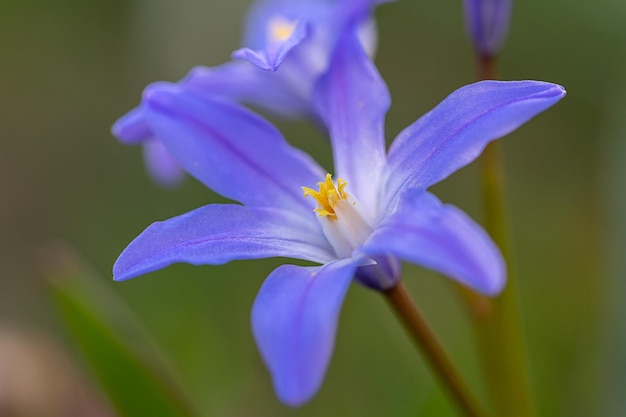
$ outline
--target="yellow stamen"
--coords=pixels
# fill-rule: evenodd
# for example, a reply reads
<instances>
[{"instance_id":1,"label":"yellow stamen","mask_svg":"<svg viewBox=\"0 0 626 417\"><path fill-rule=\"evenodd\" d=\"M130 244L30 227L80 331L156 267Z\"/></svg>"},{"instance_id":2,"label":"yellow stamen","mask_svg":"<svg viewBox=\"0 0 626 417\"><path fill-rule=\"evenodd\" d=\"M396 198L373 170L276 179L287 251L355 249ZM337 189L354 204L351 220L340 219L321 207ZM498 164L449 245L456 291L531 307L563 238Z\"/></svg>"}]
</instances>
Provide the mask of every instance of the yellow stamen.
<instances>
[{"instance_id":1,"label":"yellow stamen","mask_svg":"<svg viewBox=\"0 0 626 417\"><path fill-rule=\"evenodd\" d=\"M319 207L313 210L321 217L327 217L332 220L336 220L337 216L335 212L335 207L338 201L342 199L347 199L348 195L345 189L347 182L339 177L336 187L332 179L331 174L327 173L324 182L318 182L319 192L307 187L302 187L305 197L310 196L315 199L319 206Z\"/></svg>"},{"instance_id":2,"label":"yellow stamen","mask_svg":"<svg viewBox=\"0 0 626 417\"><path fill-rule=\"evenodd\" d=\"M287 40L293 33L297 24L297 21L291 21L281 16L274 16L269 22L268 27L268 31L270 39L277 42L281 42Z\"/></svg>"}]
</instances>

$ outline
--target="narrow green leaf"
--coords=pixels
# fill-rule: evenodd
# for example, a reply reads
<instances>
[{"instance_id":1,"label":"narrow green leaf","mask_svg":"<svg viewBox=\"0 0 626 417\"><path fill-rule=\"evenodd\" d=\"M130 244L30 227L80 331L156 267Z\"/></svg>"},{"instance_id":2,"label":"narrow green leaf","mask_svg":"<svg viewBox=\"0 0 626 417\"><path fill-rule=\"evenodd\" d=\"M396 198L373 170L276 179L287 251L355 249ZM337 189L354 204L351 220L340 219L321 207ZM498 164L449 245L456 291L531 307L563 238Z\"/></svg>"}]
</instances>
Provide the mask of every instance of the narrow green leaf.
<instances>
[{"instance_id":1,"label":"narrow green leaf","mask_svg":"<svg viewBox=\"0 0 626 417\"><path fill-rule=\"evenodd\" d=\"M63 245L56 245L45 250L42 265L44 274L51 290L50 294L56 305L62 322L84 356L95 376L120 415L128 417L156 416L165 417L192 417L197 415L190 406L182 391L176 383L171 371L138 321L121 299L100 280L96 278L71 249Z\"/></svg>"}]
</instances>

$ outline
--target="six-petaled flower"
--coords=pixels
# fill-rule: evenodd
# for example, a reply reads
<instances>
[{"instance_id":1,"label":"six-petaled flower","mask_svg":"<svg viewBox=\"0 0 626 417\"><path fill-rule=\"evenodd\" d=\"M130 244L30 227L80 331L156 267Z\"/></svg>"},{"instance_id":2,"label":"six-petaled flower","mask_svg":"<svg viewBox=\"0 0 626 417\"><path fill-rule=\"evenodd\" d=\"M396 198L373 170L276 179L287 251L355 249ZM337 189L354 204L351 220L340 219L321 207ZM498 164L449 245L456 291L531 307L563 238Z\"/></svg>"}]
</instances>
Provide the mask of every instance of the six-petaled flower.
<instances>
[{"instance_id":1,"label":"six-petaled flower","mask_svg":"<svg viewBox=\"0 0 626 417\"><path fill-rule=\"evenodd\" d=\"M126 247L114 266L114 279L125 280L180 262L195 264L220 264L238 259L285 257L313 261L320 266L282 265L270 274L260 290L252 311L253 334L271 373L278 396L287 404L299 405L311 398L320 386L332 352L339 311L347 289L353 280L382 291L396 285L403 260L435 270L487 295L498 294L505 282L505 266L500 253L484 230L456 207L443 204L426 189L474 160L489 141L502 137L559 100L566 94L561 86L535 81L475 83L455 91L438 106L401 132L386 152L383 133L384 118L390 103L387 89L360 42L353 27L346 27L336 43L328 69L315 84L311 103L329 131L334 159L334 176L329 174L307 155L289 145L272 125L239 105L199 94L179 84L158 83L146 88L142 106L144 122L185 170L211 189L242 204L211 204L177 217L151 225Z\"/></svg>"}]
</instances>

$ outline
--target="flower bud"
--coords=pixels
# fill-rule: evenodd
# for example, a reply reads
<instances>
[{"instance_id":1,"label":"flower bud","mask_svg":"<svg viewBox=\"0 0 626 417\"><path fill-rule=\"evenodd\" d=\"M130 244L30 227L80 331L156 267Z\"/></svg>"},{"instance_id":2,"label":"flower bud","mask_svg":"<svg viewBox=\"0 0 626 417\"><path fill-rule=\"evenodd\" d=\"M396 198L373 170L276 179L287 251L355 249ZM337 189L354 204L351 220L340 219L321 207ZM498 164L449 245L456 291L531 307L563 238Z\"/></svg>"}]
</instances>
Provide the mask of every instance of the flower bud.
<instances>
[{"instance_id":1,"label":"flower bud","mask_svg":"<svg viewBox=\"0 0 626 417\"><path fill-rule=\"evenodd\" d=\"M466 26L471 40L477 53L482 56L493 56L497 54L503 45L508 33L509 24L512 5L512 0L464 0Z\"/></svg>"}]
</instances>

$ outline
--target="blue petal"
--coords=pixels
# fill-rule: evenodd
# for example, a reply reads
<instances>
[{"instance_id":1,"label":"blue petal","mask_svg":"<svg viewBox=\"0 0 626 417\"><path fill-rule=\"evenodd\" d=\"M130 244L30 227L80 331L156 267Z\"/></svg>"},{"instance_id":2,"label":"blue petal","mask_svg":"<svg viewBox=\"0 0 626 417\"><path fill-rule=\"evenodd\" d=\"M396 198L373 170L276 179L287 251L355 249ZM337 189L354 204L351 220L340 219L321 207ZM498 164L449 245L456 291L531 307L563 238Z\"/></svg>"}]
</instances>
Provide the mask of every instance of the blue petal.
<instances>
[{"instance_id":1,"label":"blue petal","mask_svg":"<svg viewBox=\"0 0 626 417\"><path fill-rule=\"evenodd\" d=\"M223 98L235 101L247 103L283 116L292 117L308 116L312 114L312 109L310 103L294 91L282 76L283 72L273 73L262 70L246 62L230 62L219 66L210 68L204 67L195 67L182 82L184 88L208 98Z\"/></svg>"},{"instance_id":2,"label":"blue petal","mask_svg":"<svg viewBox=\"0 0 626 417\"><path fill-rule=\"evenodd\" d=\"M118 120L112 127L112 133L123 143L129 145L142 145L145 167L150 178L157 184L165 188L175 187L181 184L185 177L184 171L180 165L158 139L154 135L146 120L145 110L141 107L137 107L129 112Z\"/></svg>"},{"instance_id":3,"label":"blue petal","mask_svg":"<svg viewBox=\"0 0 626 417\"><path fill-rule=\"evenodd\" d=\"M197 265L204 264L220 264L239 259L255 259L280 256L307 260L322 263L332 259L332 251L319 228L284 210L261 208L254 208L228 204L226 205L208 205L162 222L155 222L130 243L117 260L113 268L114 278L118 280L125 280L181 262Z\"/></svg>"},{"instance_id":4,"label":"blue petal","mask_svg":"<svg viewBox=\"0 0 626 417\"><path fill-rule=\"evenodd\" d=\"M499 250L484 230L459 209L450 205L444 205L431 194L420 190L411 190L403 194L396 209L373 233L363 246L361 251L371 256L386 254L396 256L405 260L442 273L484 294L494 295L501 291L505 283L506 276L505 263Z\"/></svg>"},{"instance_id":5,"label":"blue petal","mask_svg":"<svg viewBox=\"0 0 626 417\"><path fill-rule=\"evenodd\" d=\"M153 180L158 184L164 187L174 187L181 184L185 177L185 174L182 168L160 141L153 139L143 141L143 149L144 159L148 173Z\"/></svg>"},{"instance_id":6,"label":"blue petal","mask_svg":"<svg viewBox=\"0 0 626 417\"><path fill-rule=\"evenodd\" d=\"M460 88L449 96L435 108L399 134L391 146L389 153L389 164L392 171L387 191L390 198L402 188L417 188L424 189L440 181L477 158L488 143L511 132L536 115L550 107L565 96L565 90L561 86L550 83L534 81L501 82L497 81L483 81Z\"/></svg>"},{"instance_id":7,"label":"blue petal","mask_svg":"<svg viewBox=\"0 0 626 417\"><path fill-rule=\"evenodd\" d=\"M374 8L381 4L391 2L396 0L340 0L335 2L335 6L327 20L329 23L325 30L336 31L336 35L341 35L343 32L345 27L354 23L359 24L373 16Z\"/></svg>"},{"instance_id":8,"label":"blue petal","mask_svg":"<svg viewBox=\"0 0 626 417\"><path fill-rule=\"evenodd\" d=\"M140 107L133 109L116 121L112 128L112 134L118 138L123 144L136 145L153 136L152 132L148 124L146 123L144 110Z\"/></svg>"},{"instance_id":9,"label":"blue petal","mask_svg":"<svg viewBox=\"0 0 626 417\"><path fill-rule=\"evenodd\" d=\"M254 335L262 356L272 375L274 386L278 396L284 403L294 406L302 405L313 396L320 386L332 354L338 318L343 301L356 267L355 261L351 259L338 260L319 267L300 267L292 265L285 265L278 268L268 277L261 288L253 307L252 316L252 324Z\"/></svg>"},{"instance_id":10,"label":"blue petal","mask_svg":"<svg viewBox=\"0 0 626 417\"><path fill-rule=\"evenodd\" d=\"M325 16L329 9L329 2L314 0L265 0L258 1L250 8L246 22L246 32L244 37L243 48L233 54L234 57L245 59L261 68L273 71L277 70L288 53L306 37L311 23ZM295 26L292 34L284 39L278 39L271 35L272 27L277 21L289 22Z\"/></svg>"},{"instance_id":11,"label":"blue petal","mask_svg":"<svg viewBox=\"0 0 626 417\"><path fill-rule=\"evenodd\" d=\"M327 72L319 81L315 88L314 101L317 110L329 129L332 143L335 163L335 175L348 181L350 191L366 207L371 210L376 208L377 196L381 174L386 164L384 132L384 118L390 104L389 94L387 88L373 64L366 54L354 31L347 29L339 41L333 55Z\"/></svg>"},{"instance_id":12,"label":"blue petal","mask_svg":"<svg viewBox=\"0 0 626 417\"><path fill-rule=\"evenodd\" d=\"M280 38L274 39L270 38L274 35L269 34L265 35L269 38L263 50L255 50L245 47L235 51L231 54L233 58L245 60L264 70L271 71L276 71L292 48L298 45L307 35L307 24L301 21L295 24L291 34L285 39Z\"/></svg>"},{"instance_id":13,"label":"blue petal","mask_svg":"<svg viewBox=\"0 0 626 417\"><path fill-rule=\"evenodd\" d=\"M283 208L290 207L296 210L306 209L306 215L315 222L314 216L308 216L312 204L302 196L301 186L314 184L323 177L323 170L306 154L288 145L280 133L268 122L247 110L234 104L199 97L175 85L162 83L148 87L144 97L144 105L150 127L185 170L209 187L224 196L248 205Z\"/></svg>"}]
</instances>

